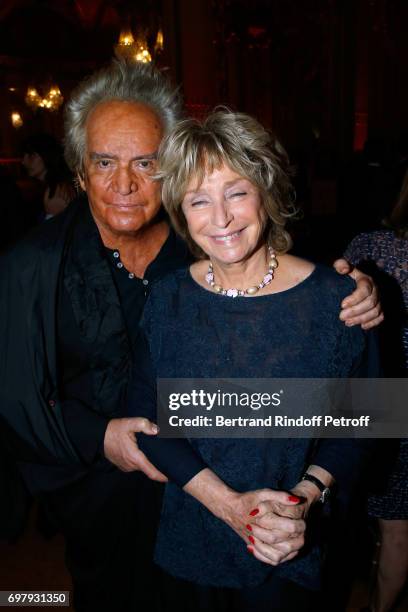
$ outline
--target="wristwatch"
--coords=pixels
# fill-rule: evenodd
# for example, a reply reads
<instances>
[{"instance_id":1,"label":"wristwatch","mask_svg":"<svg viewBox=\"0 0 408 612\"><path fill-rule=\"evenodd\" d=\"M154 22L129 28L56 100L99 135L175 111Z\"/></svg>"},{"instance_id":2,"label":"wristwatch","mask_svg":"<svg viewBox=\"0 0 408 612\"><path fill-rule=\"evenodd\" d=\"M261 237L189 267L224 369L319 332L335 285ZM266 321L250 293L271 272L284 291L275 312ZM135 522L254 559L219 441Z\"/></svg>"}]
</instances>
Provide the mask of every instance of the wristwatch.
<instances>
[{"instance_id":1,"label":"wristwatch","mask_svg":"<svg viewBox=\"0 0 408 612\"><path fill-rule=\"evenodd\" d=\"M320 497L318 501L322 504L326 502L330 495L330 488L325 485L322 481L310 473L306 472L303 476L301 480L305 480L311 482L317 486L321 493Z\"/></svg>"}]
</instances>

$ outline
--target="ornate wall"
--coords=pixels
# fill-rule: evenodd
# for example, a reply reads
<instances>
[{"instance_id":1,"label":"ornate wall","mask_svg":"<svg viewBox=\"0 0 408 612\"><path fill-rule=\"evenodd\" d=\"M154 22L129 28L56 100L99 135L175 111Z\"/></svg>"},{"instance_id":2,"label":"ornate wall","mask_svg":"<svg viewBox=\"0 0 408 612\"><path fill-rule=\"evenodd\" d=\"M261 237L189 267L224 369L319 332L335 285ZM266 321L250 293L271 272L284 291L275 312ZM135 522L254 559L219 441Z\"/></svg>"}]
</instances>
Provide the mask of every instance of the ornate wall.
<instances>
[{"instance_id":1,"label":"ornate wall","mask_svg":"<svg viewBox=\"0 0 408 612\"><path fill-rule=\"evenodd\" d=\"M16 105L22 108L27 120L19 134L29 129L48 129L61 134L61 112L54 116L39 113L35 116L24 108L22 93L31 81L57 79L65 97L82 75L109 60L121 26L126 19L137 25L142 23L152 31L161 23L164 31L165 49L159 63L169 69L175 82L181 84L189 113L200 115L219 102L252 113L277 131L290 149L309 150L317 145L344 160L354 148L361 148L368 132L393 138L408 128L406 75L408 54L408 39L405 32L408 15L408 3L404 0L230 0L147 0L143 2L95 0L58 1L3 0L0 9L0 156L14 155L19 136L10 123L9 112Z\"/></svg>"}]
</instances>

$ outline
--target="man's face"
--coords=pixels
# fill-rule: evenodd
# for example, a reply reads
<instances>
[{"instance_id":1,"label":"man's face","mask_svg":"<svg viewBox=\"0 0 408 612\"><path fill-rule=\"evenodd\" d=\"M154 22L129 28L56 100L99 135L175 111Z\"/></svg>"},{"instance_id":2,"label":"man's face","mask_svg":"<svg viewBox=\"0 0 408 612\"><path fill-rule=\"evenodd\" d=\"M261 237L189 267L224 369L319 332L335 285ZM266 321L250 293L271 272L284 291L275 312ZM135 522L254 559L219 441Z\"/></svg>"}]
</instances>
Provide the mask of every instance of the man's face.
<instances>
[{"instance_id":1,"label":"man's face","mask_svg":"<svg viewBox=\"0 0 408 612\"><path fill-rule=\"evenodd\" d=\"M84 167L84 175L79 178L82 189L86 191L93 216L102 236L112 240L117 236L134 234L153 219L159 210L161 202L160 185L152 180L152 175L156 169L156 155L163 133L161 122L153 110L145 105L119 101L103 102L94 109L86 123L86 147Z\"/></svg>"}]
</instances>

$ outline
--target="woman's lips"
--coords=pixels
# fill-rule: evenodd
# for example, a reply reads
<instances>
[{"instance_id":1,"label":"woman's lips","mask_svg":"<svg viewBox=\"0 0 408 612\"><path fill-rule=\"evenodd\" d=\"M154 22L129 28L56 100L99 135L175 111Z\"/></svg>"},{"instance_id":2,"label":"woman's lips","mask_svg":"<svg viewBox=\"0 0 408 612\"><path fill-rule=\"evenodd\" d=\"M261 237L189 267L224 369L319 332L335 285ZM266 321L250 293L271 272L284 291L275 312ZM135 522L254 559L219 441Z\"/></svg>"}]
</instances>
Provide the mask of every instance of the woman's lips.
<instances>
[{"instance_id":1,"label":"woman's lips","mask_svg":"<svg viewBox=\"0 0 408 612\"><path fill-rule=\"evenodd\" d=\"M211 236L211 239L215 242L219 244L230 244L234 242L239 239L242 230L238 230L238 231L231 233L218 236Z\"/></svg>"}]
</instances>

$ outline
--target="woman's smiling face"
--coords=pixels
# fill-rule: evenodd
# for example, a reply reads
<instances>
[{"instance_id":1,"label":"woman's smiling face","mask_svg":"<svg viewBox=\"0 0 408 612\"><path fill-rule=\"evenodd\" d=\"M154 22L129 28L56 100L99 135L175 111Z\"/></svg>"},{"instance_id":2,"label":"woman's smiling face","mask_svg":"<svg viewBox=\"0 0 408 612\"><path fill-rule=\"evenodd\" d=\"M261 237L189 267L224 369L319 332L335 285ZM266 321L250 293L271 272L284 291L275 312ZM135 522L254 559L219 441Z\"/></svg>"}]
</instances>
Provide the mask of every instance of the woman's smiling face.
<instances>
[{"instance_id":1,"label":"woman's smiling face","mask_svg":"<svg viewBox=\"0 0 408 612\"><path fill-rule=\"evenodd\" d=\"M189 184L183 200L182 207L191 237L201 248L213 262L217 262L222 265L236 263L248 260L262 242L263 238L267 215L264 209L260 192L249 180L239 175L227 165L225 164L209 173L205 174L202 182L199 186L196 179L192 179Z\"/></svg>"}]
</instances>

